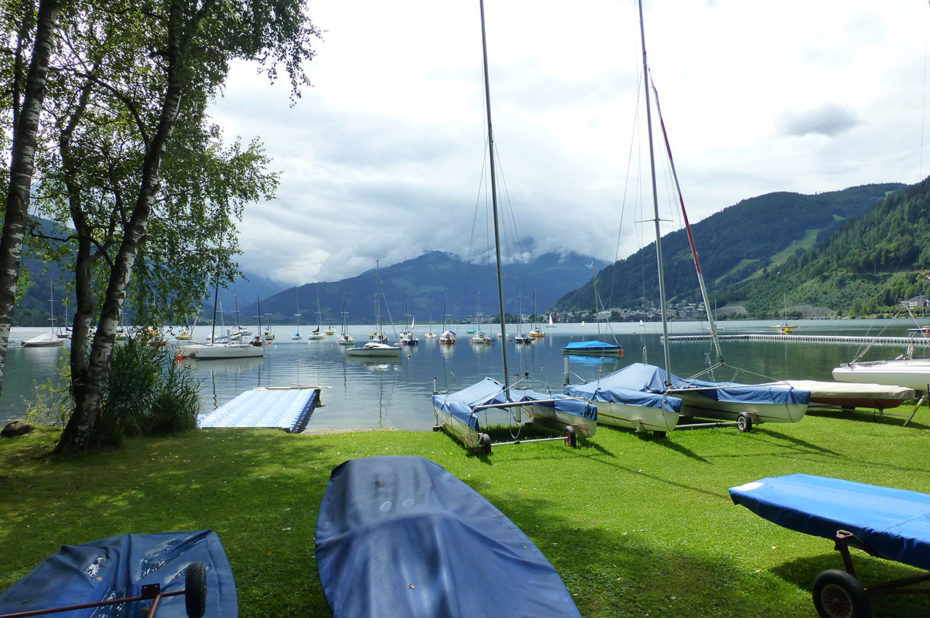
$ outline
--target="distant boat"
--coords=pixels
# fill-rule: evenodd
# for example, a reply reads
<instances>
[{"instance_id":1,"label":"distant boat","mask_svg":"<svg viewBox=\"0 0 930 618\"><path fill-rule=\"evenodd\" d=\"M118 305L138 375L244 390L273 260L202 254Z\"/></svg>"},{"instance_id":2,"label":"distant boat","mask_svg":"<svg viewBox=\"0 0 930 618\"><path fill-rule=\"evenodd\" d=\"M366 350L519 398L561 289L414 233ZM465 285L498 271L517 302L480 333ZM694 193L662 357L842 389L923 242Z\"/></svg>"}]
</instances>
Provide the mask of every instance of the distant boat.
<instances>
[{"instance_id":1,"label":"distant boat","mask_svg":"<svg viewBox=\"0 0 930 618\"><path fill-rule=\"evenodd\" d=\"M382 332L381 313L381 305L383 298L381 290L380 275L379 269L376 262L377 291L376 298L376 333L372 334L372 340L359 347L355 347L346 349L346 355L356 357L400 357L402 350L401 346L394 346L387 343L387 338L383 336Z\"/></svg>"},{"instance_id":2,"label":"distant boat","mask_svg":"<svg viewBox=\"0 0 930 618\"><path fill-rule=\"evenodd\" d=\"M342 314L343 320L341 332L336 342L340 345L354 345L354 339L348 332L346 305L346 298L344 293Z\"/></svg>"},{"instance_id":3,"label":"distant boat","mask_svg":"<svg viewBox=\"0 0 930 618\"><path fill-rule=\"evenodd\" d=\"M623 350L621 346L617 344L612 344L598 340L587 341L571 342L562 347L563 354L582 355L595 355L602 356L606 355L615 356L623 356Z\"/></svg>"},{"instance_id":4,"label":"distant boat","mask_svg":"<svg viewBox=\"0 0 930 618\"><path fill-rule=\"evenodd\" d=\"M177 347L177 357L182 358L191 358L199 360L211 360L241 358L264 357L264 345L256 346L248 342L224 340L220 342L215 338L217 314L219 310L222 322L222 313L221 306L218 300L218 282L215 287L214 312L213 316L210 341L206 343L196 343L181 345Z\"/></svg>"},{"instance_id":5,"label":"distant boat","mask_svg":"<svg viewBox=\"0 0 930 618\"><path fill-rule=\"evenodd\" d=\"M54 308L54 300L53 289L50 282L50 331L20 342L22 347L56 347L63 346L65 342L65 337L59 337L56 331L56 326Z\"/></svg>"}]
</instances>

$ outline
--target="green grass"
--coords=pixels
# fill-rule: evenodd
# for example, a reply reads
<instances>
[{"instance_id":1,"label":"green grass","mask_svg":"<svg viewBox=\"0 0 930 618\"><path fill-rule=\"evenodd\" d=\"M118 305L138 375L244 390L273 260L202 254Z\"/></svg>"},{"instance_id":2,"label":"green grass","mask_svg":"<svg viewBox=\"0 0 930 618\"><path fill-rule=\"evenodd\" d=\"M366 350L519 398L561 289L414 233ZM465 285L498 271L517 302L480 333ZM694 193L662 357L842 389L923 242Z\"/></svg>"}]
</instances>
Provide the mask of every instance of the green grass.
<instances>
[{"instance_id":1,"label":"green grass","mask_svg":"<svg viewBox=\"0 0 930 618\"><path fill-rule=\"evenodd\" d=\"M843 567L830 541L783 529L730 502L726 488L764 477L802 472L930 492L930 461L925 458L930 412L923 408L909 428L895 418L876 423L870 415L808 415L800 424L764 425L747 435L730 428L672 432L664 441L606 427L575 451L558 441L497 447L489 458L470 454L446 434L426 432L371 432L299 436L264 430L202 430L171 437L130 439L122 450L61 462L48 457L58 433L48 429L0 443L0 585L4 590L63 544L75 544L125 532L147 533L211 528L217 531L233 568L242 616L328 615L329 611L315 570L314 537L317 512L332 467L348 459L376 455L420 455L434 460L490 500L528 534L558 570L584 616L812 616L810 584L820 570ZM865 584L915 573L915 569L855 553L858 574ZM874 598L874 615L928 615L930 599L915 597Z\"/></svg>"}]
</instances>

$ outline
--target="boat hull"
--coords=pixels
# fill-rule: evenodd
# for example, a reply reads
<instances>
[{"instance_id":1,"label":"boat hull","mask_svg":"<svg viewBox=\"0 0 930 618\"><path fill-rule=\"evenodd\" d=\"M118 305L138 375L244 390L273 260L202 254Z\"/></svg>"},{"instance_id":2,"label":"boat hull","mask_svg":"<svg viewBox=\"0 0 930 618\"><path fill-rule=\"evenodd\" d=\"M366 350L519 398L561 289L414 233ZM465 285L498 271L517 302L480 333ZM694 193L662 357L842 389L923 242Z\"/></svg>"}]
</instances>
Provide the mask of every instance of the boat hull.
<instances>
[{"instance_id":1,"label":"boat hull","mask_svg":"<svg viewBox=\"0 0 930 618\"><path fill-rule=\"evenodd\" d=\"M178 356L185 358L193 358L199 360L215 360L237 358L251 358L264 356L264 348L252 345L248 343L241 344L196 344L179 346L178 351Z\"/></svg>"},{"instance_id":2,"label":"boat hull","mask_svg":"<svg viewBox=\"0 0 930 618\"><path fill-rule=\"evenodd\" d=\"M678 412L662 408L601 401L590 402L598 408L597 424L639 431L665 432L674 431L680 416Z\"/></svg>"},{"instance_id":3,"label":"boat hull","mask_svg":"<svg viewBox=\"0 0 930 618\"><path fill-rule=\"evenodd\" d=\"M842 382L867 383L902 386L923 393L927 393L930 382L930 359L904 359L900 360L855 362L835 368L832 372L834 379Z\"/></svg>"},{"instance_id":4,"label":"boat hull","mask_svg":"<svg viewBox=\"0 0 930 618\"><path fill-rule=\"evenodd\" d=\"M788 423L799 422L805 415L808 408L808 403L773 403L722 401L715 400L698 392L690 393L678 390L673 392L675 396L682 399L681 416L687 416L734 421L738 419L741 414L748 413L755 423L771 422L776 423Z\"/></svg>"}]
</instances>

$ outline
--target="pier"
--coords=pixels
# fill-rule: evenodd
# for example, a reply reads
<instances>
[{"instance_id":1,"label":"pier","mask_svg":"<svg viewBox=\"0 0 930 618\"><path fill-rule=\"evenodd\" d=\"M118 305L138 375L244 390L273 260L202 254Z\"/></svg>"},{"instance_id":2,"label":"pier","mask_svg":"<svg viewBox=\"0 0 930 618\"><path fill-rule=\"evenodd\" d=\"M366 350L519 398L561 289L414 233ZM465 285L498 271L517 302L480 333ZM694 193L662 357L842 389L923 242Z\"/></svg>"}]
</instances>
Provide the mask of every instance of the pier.
<instances>
[{"instance_id":1,"label":"pier","mask_svg":"<svg viewBox=\"0 0 930 618\"><path fill-rule=\"evenodd\" d=\"M718 335L718 339L734 341L760 341L802 343L824 343L858 345L864 344L897 346L904 347L909 346L930 347L930 337L886 336L817 335L793 334L749 333L737 334ZM669 342L707 341L711 339L711 334L696 334L694 335L677 335L669 337Z\"/></svg>"}]
</instances>

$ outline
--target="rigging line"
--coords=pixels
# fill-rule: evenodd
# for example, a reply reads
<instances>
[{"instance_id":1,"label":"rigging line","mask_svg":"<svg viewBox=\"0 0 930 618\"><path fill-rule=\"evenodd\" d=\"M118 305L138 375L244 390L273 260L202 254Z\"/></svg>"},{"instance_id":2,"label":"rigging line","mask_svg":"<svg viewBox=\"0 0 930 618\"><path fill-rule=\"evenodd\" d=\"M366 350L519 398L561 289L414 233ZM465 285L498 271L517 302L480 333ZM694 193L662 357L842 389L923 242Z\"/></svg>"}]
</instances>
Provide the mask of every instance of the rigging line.
<instances>
[{"instance_id":1,"label":"rigging line","mask_svg":"<svg viewBox=\"0 0 930 618\"><path fill-rule=\"evenodd\" d=\"M627 162L620 212L620 222L618 226L617 237L614 259L614 267L611 271L610 292L608 299L612 306L614 300L613 295L616 288L616 278L618 274L616 265L620 258L620 250L622 239L623 223L625 219L625 213L630 185L631 172L633 159L634 148L636 141L636 128L639 122L640 98L639 80L637 75L637 95L636 104L634 108L633 120Z\"/></svg>"}]
</instances>

